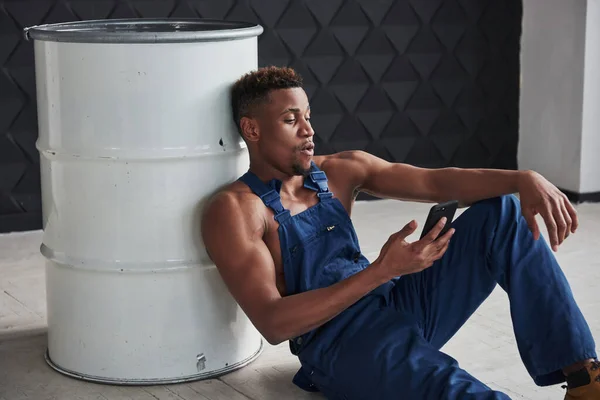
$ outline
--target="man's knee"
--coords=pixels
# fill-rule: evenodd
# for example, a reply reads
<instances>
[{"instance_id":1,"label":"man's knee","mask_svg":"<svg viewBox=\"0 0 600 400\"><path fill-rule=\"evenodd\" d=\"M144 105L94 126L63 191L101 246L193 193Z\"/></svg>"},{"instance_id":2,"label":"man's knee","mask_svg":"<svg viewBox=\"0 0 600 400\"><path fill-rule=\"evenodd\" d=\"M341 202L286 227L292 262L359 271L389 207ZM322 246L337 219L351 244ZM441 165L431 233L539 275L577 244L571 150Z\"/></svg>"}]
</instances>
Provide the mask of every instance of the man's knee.
<instances>
[{"instance_id":1,"label":"man's knee","mask_svg":"<svg viewBox=\"0 0 600 400\"><path fill-rule=\"evenodd\" d=\"M514 195L510 194L508 195L504 195L490 198L479 201L473 204L471 207L503 207L510 206L508 207L516 206L520 206L519 199Z\"/></svg>"},{"instance_id":2,"label":"man's knee","mask_svg":"<svg viewBox=\"0 0 600 400\"><path fill-rule=\"evenodd\" d=\"M511 195L504 195L483 200L470 205L469 210L477 213L491 213L505 216L520 217L521 207L519 199L515 195L509 194Z\"/></svg>"},{"instance_id":3,"label":"man's knee","mask_svg":"<svg viewBox=\"0 0 600 400\"><path fill-rule=\"evenodd\" d=\"M462 220L461 224L473 225L481 228L485 232L490 232L494 231L500 226L507 228L516 226L522 219L520 200L515 195L504 195L479 201L469 206L458 219Z\"/></svg>"}]
</instances>

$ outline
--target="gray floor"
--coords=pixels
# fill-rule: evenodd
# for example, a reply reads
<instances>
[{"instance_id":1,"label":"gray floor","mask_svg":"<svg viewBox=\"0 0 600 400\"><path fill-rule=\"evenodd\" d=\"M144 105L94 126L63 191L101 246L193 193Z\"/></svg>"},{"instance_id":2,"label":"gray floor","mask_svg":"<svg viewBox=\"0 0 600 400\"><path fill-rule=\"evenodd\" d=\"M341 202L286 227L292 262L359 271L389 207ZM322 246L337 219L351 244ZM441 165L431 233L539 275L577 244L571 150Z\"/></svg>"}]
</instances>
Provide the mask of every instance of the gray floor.
<instances>
[{"instance_id":1,"label":"gray floor","mask_svg":"<svg viewBox=\"0 0 600 400\"><path fill-rule=\"evenodd\" d=\"M287 344L268 346L258 360L246 367L218 379L178 385L155 387L117 387L87 383L62 376L49 368L43 360L46 337L45 289L43 259L38 252L42 232L0 235L0 400L93 399L113 400L120 399L134 400L245 399L319 399L323 396L304 393L291 384L291 379L298 367L298 361L289 353ZM446 346L443 350L459 360L462 366L483 381L517 399L562 399L565 391L558 386L540 389L534 385L520 361L511 326L508 304L505 293L497 289L471 319ZM600 338L600 293L597 288L600 275L600 205L583 204L577 207L580 217L581 230L564 244L557 255L572 286L576 297L596 336ZM429 205L389 201L358 203L353 216L365 254L372 259L377 256L382 245L390 234L415 217L421 225Z\"/></svg>"}]
</instances>

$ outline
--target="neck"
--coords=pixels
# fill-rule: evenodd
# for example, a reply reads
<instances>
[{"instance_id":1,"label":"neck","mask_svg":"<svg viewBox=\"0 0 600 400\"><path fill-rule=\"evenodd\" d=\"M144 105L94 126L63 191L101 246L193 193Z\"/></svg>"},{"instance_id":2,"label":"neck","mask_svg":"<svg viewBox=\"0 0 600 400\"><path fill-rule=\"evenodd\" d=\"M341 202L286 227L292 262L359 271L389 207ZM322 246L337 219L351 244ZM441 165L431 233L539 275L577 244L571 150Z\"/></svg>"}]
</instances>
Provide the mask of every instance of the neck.
<instances>
[{"instance_id":1,"label":"neck","mask_svg":"<svg viewBox=\"0 0 600 400\"><path fill-rule=\"evenodd\" d=\"M280 170L273 166L251 160L249 170L259 178L262 182L270 182L273 178L282 182L281 192L294 196L304 187L304 177L297 175L290 175L290 174Z\"/></svg>"}]
</instances>

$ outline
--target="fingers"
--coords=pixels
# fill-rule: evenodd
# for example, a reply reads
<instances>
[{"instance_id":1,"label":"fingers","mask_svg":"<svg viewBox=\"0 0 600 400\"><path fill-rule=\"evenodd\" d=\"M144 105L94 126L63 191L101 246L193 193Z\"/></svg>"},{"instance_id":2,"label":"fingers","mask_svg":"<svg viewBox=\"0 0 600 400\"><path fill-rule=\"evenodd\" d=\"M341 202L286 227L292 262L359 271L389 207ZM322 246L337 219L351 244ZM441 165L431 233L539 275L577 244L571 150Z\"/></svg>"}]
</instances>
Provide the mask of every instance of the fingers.
<instances>
[{"instance_id":1,"label":"fingers","mask_svg":"<svg viewBox=\"0 0 600 400\"><path fill-rule=\"evenodd\" d=\"M567 224L563 214L562 202L558 200L554 201L556 202L551 203L552 209L552 213L556 225L557 235L557 244L556 242L557 247L562 244L566 236Z\"/></svg>"},{"instance_id":2,"label":"fingers","mask_svg":"<svg viewBox=\"0 0 600 400\"><path fill-rule=\"evenodd\" d=\"M450 239L453 235L456 230L452 228L442 236L434 242L429 244L428 247L429 251L427 251L428 254L424 256L428 261L427 265L430 266L436 261L443 257L449 247L450 243Z\"/></svg>"},{"instance_id":3,"label":"fingers","mask_svg":"<svg viewBox=\"0 0 600 400\"><path fill-rule=\"evenodd\" d=\"M567 212L570 217L571 221L571 226L570 231L571 233L575 233L579 225L577 212L571 203L566 196L563 198L563 202Z\"/></svg>"},{"instance_id":4,"label":"fingers","mask_svg":"<svg viewBox=\"0 0 600 400\"><path fill-rule=\"evenodd\" d=\"M533 234L534 240L538 240L540 236L540 232L539 227L535 218L535 213L529 209L525 209L524 211L523 209L523 215L529 227Z\"/></svg>"},{"instance_id":5,"label":"fingers","mask_svg":"<svg viewBox=\"0 0 600 400\"><path fill-rule=\"evenodd\" d=\"M558 245L561 245L573 230L573 219L569 210L571 208L576 219L576 214L574 209L568 200L562 197L553 202L553 208L552 213L554 217L557 227Z\"/></svg>"},{"instance_id":6,"label":"fingers","mask_svg":"<svg viewBox=\"0 0 600 400\"><path fill-rule=\"evenodd\" d=\"M426 245L436 240L436 239L444 227L446 223L447 219L446 217L442 217L434 227L425 235L421 241L425 245Z\"/></svg>"},{"instance_id":7,"label":"fingers","mask_svg":"<svg viewBox=\"0 0 600 400\"><path fill-rule=\"evenodd\" d=\"M545 221L548 231L551 247L555 253L558 249L558 236L557 225L554 218L551 207L548 203L540 213Z\"/></svg>"},{"instance_id":8,"label":"fingers","mask_svg":"<svg viewBox=\"0 0 600 400\"><path fill-rule=\"evenodd\" d=\"M444 255L447 250L449 246L450 240L455 232L455 228L451 228L445 234L441 236L436 240L425 245L425 247L420 250L423 258L428 261L425 263L426 267L431 266L434 262L438 260Z\"/></svg>"},{"instance_id":9,"label":"fingers","mask_svg":"<svg viewBox=\"0 0 600 400\"><path fill-rule=\"evenodd\" d=\"M420 271L430 267L445 254L449 247L451 237L454 235L456 229L452 228L435 240L430 242L424 241L427 237L427 236L421 241L413 243L413 250L418 256L420 260ZM443 228L444 223L441 221L437 224ZM441 229L437 229L438 234Z\"/></svg>"},{"instance_id":10,"label":"fingers","mask_svg":"<svg viewBox=\"0 0 600 400\"><path fill-rule=\"evenodd\" d=\"M437 239L434 243L436 244L436 248L440 248L447 244L449 242L455 231L455 229L451 228L443 235Z\"/></svg>"},{"instance_id":11,"label":"fingers","mask_svg":"<svg viewBox=\"0 0 600 400\"><path fill-rule=\"evenodd\" d=\"M444 253L445 254L449 247L450 242L448 241L432 255L432 260L434 261L438 260L443 257Z\"/></svg>"},{"instance_id":12,"label":"fingers","mask_svg":"<svg viewBox=\"0 0 600 400\"><path fill-rule=\"evenodd\" d=\"M566 225L565 233L564 235L564 239L566 239L570 234L572 230L572 219L570 214L568 211L565 200L561 198L560 203L561 212L565 221Z\"/></svg>"},{"instance_id":13,"label":"fingers","mask_svg":"<svg viewBox=\"0 0 600 400\"><path fill-rule=\"evenodd\" d=\"M558 251L558 248L570 234L575 232L579 224L578 221L577 213L573 206L565 196L551 198L543 203L539 208L539 212L543 219L547 227L550 245L553 251ZM524 208L522 213L536 240L540 238L540 230L535 219L536 211L529 208Z\"/></svg>"},{"instance_id":14,"label":"fingers","mask_svg":"<svg viewBox=\"0 0 600 400\"><path fill-rule=\"evenodd\" d=\"M397 239L402 240L406 239L407 237L415 231L418 225L416 221L414 220L413 220L407 224L399 231L395 234L392 236L396 236Z\"/></svg>"},{"instance_id":15,"label":"fingers","mask_svg":"<svg viewBox=\"0 0 600 400\"><path fill-rule=\"evenodd\" d=\"M441 258L446 251L449 245L451 238L455 232L455 228L452 228L442 236L434 242L434 249L432 257L434 261Z\"/></svg>"}]
</instances>

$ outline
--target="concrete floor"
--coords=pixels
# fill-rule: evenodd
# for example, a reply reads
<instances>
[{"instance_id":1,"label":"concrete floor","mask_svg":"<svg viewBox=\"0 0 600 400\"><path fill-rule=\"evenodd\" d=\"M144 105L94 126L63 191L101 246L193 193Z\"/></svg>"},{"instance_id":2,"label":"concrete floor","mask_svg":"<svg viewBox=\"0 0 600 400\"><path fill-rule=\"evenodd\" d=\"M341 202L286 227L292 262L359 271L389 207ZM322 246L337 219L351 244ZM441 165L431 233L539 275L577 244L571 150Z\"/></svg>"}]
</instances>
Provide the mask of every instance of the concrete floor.
<instances>
[{"instance_id":1,"label":"concrete floor","mask_svg":"<svg viewBox=\"0 0 600 400\"><path fill-rule=\"evenodd\" d=\"M41 232L0 235L0 400L100 399L107 400L125 399L129 400L254 399L320 399L321 395L304 393L292 384L291 380L299 365L295 357L290 354L286 343L278 346L268 346L258 360L246 367L217 379L177 385L145 387L118 387L88 383L63 376L48 367L43 358L46 342L45 282L43 260L38 251L42 236ZM511 325L506 294L498 288L443 350L459 360L461 366L492 387L504 392L514 399L562 399L565 391L559 387L539 388L534 385L520 361ZM596 336L600 339L600 295L598 283L600 279L600 204L585 204L577 206L580 218L580 230L567 240L556 255L571 283L574 293ZM375 258L388 236L413 218L423 224L429 205L388 201L357 203L353 217L364 252L371 259Z\"/></svg>"}]
</instances>

